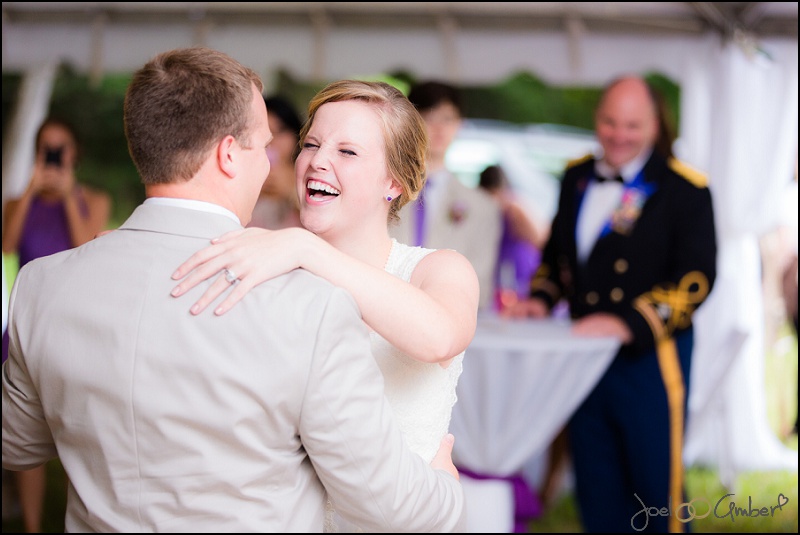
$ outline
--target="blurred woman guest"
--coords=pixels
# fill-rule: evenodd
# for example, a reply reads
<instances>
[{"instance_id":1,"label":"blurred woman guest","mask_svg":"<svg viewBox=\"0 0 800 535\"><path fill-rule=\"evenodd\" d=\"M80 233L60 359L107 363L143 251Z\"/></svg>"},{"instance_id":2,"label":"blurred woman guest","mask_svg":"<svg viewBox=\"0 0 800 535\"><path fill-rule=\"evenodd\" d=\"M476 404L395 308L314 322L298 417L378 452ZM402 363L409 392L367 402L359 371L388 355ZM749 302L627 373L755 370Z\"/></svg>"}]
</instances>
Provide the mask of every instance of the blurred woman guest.
<instances>
[{"instance_id":1,"label":"blurred woman guest","mask_svg":"<svg viewBox=\"0 0 800 535\"><path fill-rule=\"evenodd\" d=\"M3 253L18 253L20 267L33 259L78 246L94 238L106 225L110 216L111 199L108 194L90 188L77 182L75 173L78 162L79 148L74 129L68 123L51 117L40 126L36 139L36 154L32 176L26 189L21 197L8 201L4 210L2 241Z\"/></svg>"},{"instance_id":2,"label":"blurred woman guest","mask_svg":"<svg viewBox=\"0 0 800 535\"><path fill-rule=\"evenodd\" d=\"M277 95L265 98L270 129L274 137L267 150L271 168L253 212L253 216L248 226L274 230L300 226L299 201L295 187L294 162L297 152L302 122L292 103L285 98Z\"/></svg>"},{"instance_id":3,"label":"blurred woman guest","mask_svg":"<svg viewBox=\"0 0 800 535\"><path fill-rule=\"evenodd\" d=\"M35 159L32 176L26 189L21 197L9 201L5 204L2 235L2 249L4 254L18 254L19 268L34 259L78 246L94 238L106 225L110 216L111 200L109 195L77 183L75 174L79 153L77 137L71 125L59 119L47 118L37 131ZM45 464L32 470L15 472L23 521L27 532L40 532L45 488ZM2 359L4 363L8 355L7 332L3 333Z\"/></svg>"},{"instance_id":4,"label":"blurred woman guest","mask_svg":"<svg viewBox=\"0 0 800 535\"><path fill-rule=\"evenodd\" d=\"M528 297L531 279L540 263L541 249L546 241L548 232L547 226L534 220L513 191L504 169L497 165L490 165L481 172L478 186L495 198L502 212L502 230L499 253L494 277L495 299L495 308L500 310Z\"/></svg>"}]
</instances>

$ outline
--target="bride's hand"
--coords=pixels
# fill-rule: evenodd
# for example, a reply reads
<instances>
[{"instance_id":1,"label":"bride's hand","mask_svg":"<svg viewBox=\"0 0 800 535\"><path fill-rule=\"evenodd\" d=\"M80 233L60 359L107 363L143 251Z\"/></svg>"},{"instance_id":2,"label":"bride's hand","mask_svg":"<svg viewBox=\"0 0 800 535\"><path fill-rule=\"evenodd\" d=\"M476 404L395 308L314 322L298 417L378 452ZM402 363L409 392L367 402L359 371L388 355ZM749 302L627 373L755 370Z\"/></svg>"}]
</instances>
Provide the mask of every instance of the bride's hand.
<instances>
[{"instance_id":1,"label":"bride's hand","mask_svg":"<svg viewBox=\"0 0 800 535\"><path fill-rule=\"evenodd\" d=\"M302 234L307 231L297 228L293 228L274 231L258 228L249 228L229 232L213 240L211 245L200 250L178 267L172 278L176 280L184 279L171 292L172 296L179 297L201 282L219 275L190 310L192 314L199 314L228 288L233 288L214 312L218 315L224 314L246 295L252 288L263 282L288 272L300 266L300 254L302 250ZM226 273L232 273L237 279L233 284L226 279Z\"/></svg>"},{"instance_id":2,"label":"bride's hand","mask_svg":"<svg viewBox=\"0 0 800 535\"><path fill-rule=\"evenodd\" d=\"M430 464L432 468L446 471L452 475L457 479L459 479L459 473L452 460L452 452L454 441L454 436L448 433L441 441L439 449Z\"/></svg>"}]
</instances>

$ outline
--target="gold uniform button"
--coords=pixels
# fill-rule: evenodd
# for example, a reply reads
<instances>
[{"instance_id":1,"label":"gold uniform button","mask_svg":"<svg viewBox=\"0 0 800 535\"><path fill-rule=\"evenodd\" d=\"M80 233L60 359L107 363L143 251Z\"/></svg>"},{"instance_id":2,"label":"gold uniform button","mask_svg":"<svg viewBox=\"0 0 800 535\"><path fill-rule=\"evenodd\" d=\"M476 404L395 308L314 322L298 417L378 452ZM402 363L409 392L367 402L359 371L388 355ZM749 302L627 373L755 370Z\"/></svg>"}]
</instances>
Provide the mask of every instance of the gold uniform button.
<instances>
[{"instance_id":1,"label":"gold uniform button","mask_svg":"<svg viewBox=\"0 0 800 535\"><path fill-rule=\"evenodd\" d=\"M620 288L615 288L611 290L610 297L613 303L618 303L623 299L624 295L624 291Z\"/></svg>"},{"instance_id":2,"label":"gold uniform button","mask_svg":"<svg viewBox=\"0 0 800 535\"><path fill-rule=\"evenodd\" d=\"M593 305L597 304L599 300L599 296L597 292L592 291L586 294L586 300L587 304L592 305Z\"/></svg>"},{"instance_id":3,"label":"gold uniform button","mask_svg":"<svg viewBox=\"0 0 800 535\"><path fill-rule=\"evenodd\" d=\"M628 263L625 259L619 258L621 259L616 260L614 264L614 269L617 274L621 274L625 273L628 269Z\"/></svg>"}]
</instances>

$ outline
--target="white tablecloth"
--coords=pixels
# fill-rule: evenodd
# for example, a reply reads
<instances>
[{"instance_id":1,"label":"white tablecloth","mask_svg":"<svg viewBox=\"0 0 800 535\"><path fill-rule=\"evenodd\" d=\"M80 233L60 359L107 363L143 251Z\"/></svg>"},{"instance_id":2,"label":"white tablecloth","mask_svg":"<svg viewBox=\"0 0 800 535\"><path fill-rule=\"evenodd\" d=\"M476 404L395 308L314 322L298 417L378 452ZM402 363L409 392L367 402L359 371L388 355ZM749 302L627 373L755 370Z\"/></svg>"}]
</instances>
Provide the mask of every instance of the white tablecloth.
<instances>
[{"instance_id":1,"label":"white tablecloth","mask_svg":"<svg viewBox=\"0 0 800 535\"><path fill-rule=\"evenodd\" d=\"M614 338L592 338L571 336L569 321L549 319L533 320L505 320L492 316L481 316L476 334L464 357L463 370L457 389L458 400L453 411L450 430L456 437L452 458L457 465L477 473L510 476L521 472L527 460L545 452L552 441L610 364L619 347L619 341ZM499 480L479 481L462 476L467 500L469 532L510 532L513 525L513 495L510 486Z\"/></svg>"},{"instance_id":2,"label":"white tablecloth","mask_svg":"<svg viewBox=\"0 0 800 535\"><path fill-rule=\"evenodd\" d=\"M619 348L619 341L614 338L577 337L570 334L570 323L562 320L505 320L487 315L480 318L475 336L464 357L463 370L457 389L458 400L453 411L450 429L456 438L453 455L456 463L476 472L507 476L519 472L527 460L543 452L598 381Z\"/></svg>"}]
</instances>

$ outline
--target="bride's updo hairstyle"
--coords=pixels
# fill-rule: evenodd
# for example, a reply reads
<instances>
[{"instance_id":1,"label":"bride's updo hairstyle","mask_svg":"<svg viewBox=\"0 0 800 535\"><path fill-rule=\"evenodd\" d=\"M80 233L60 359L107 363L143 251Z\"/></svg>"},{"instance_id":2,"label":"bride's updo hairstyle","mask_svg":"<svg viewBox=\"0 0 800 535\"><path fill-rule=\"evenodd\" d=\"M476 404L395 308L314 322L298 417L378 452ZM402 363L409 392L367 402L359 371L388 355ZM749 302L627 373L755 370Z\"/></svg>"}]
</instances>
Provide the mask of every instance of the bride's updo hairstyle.
<instances>
[{"instance_id":1,"label":"bride's updo hairstyle","mask_svg":"<svg viewBox=\"0 0 800 535\"><path fill-rule=\"evenodd\" d=\"M397 213L407 203L416 199L424 185L426 177L425 169L428 145L427 129L421 115L401 91L387 83L352 80L340 80L330 84L323 89L310 101L308 109L308 119L300 132L300 144L302 145L314 120L316 111L325 103L354 100L362 101L371 104L381 119L387 165L390 175L401 187L403 193L391 201L388 218L391 223L399 220Z\"/></svg>"}]
</instances>

